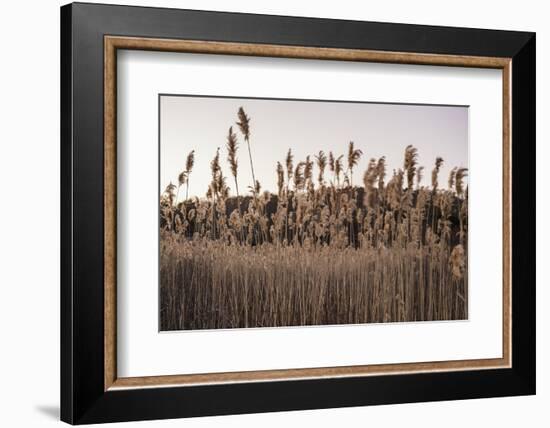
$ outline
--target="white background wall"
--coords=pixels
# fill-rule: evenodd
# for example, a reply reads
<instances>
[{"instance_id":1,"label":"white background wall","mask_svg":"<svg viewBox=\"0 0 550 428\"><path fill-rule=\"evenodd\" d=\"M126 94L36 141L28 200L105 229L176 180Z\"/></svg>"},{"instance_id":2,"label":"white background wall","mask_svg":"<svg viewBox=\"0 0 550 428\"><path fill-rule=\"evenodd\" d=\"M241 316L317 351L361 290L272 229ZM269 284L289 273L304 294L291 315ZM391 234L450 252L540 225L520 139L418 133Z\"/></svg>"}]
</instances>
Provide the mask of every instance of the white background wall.
<instances>
[{"instance_id":1,"label":"white background wall","mask_svg":"<svg viewBox=\"0 0 550 428\"><path fill-rule=\"evenodd\" d=\"M63 3L57 0L37 1L3 2L0 15L1 48L0 85L0 289L0 425L8 427L41 427L58 425L59 387L59 62L59 6ZM149 422L140 426L179 427L361 426L454 427L485 426L514 427L519 426L540 427L549 425L550 386L548 313L544 313L548 293L550 251L545 243L550 239L548 222L544 218L550 209L547 189L548 167L550 161L548 115L549 75L550 28L544 2L534 0L512 1L507 0L446 2L426 0L361 2L354 0L299 2L295 0L280 0L269 2L239 0L149 1L126 1L127 4L305 16L533 31L537 31L537 158L538 198L537 289L538 396L356 408Z\"/></svg>"}]
</instances>

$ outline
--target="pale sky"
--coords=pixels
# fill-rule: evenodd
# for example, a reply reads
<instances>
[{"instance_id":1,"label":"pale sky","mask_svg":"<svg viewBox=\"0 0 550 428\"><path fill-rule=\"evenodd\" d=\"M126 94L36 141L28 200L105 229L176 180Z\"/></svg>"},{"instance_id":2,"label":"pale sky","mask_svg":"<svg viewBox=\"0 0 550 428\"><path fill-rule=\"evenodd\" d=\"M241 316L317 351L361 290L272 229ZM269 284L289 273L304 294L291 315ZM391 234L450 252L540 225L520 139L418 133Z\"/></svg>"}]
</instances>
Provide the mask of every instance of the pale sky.
<instances>
[{"instance_id":1,"label":"pale sky","mask_svg":"<svg viewBox=\"0 0 550 428\"><path fill-rule=\"evenodd\" d=\"M238 110L241 105L250 118L250 142L256 179L260 181L263 190L277 192L276 162L280 161L283 165L288 149L293 148L294 164L323 150L327 155L331 150L337 158L342 153L346 159L349 141L354 141L356 147L364 152L353 174L354 185L362 186L362 177L370 158L386 157L388 182L394 169L403 168L404 148L411 143L419 152L419 165L425 167L422 185L431 185L431 172L436 157L440 156L445 160L439 176L439 187L446 187L450 169L454 167L468 167L468 108L463 106L438 106L320 101L284 100L160 95L160 192L171 182L177 184L179 173L184 170L187 154L195 149L195 165L189 181L189 196L204 197L211 179L210 162L219 146L221 164L231 195L235 195L234 183L227 160L226 139L230 125L237 135L239 144L238 157L238 178L239 190L242 196L252 182L247 146L236 123ZM325 180L332 176L326 167ZM317 178L317 168L315 164L313 176ZM186 194L182 188L179 200Z\"/></svg>"}]
</instances>

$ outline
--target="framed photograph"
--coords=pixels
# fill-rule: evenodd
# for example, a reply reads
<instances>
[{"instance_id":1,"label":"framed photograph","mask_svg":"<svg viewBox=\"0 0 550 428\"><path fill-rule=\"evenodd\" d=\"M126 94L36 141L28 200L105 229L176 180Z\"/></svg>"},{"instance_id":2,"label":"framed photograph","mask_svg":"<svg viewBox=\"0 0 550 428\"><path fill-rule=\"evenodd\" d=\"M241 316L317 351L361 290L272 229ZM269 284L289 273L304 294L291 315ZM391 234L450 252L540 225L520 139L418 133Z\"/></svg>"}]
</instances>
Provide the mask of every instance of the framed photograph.
<instances>
[{"instance_id":1,"label":"framed photograph","mask_svg":"<svg viewBox=\"0 0 550 428\"><path fill-rule=\"evenodd\" d=\"M531 33L75 3L61 8L61 193L62 197L61 332L61 420L75 424L535 394L535 35Z\"/></svg>"}]
</instances>

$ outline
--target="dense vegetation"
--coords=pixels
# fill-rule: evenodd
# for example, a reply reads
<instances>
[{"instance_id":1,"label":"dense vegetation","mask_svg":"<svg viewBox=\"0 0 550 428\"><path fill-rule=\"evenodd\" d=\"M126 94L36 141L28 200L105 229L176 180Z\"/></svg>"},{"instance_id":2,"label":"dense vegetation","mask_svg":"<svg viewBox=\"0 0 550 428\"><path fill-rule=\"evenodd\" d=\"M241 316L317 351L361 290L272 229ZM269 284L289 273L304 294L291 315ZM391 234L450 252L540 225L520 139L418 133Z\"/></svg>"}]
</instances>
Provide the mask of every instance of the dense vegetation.
<instances>
[{"instance_id":1,"label":"dense vegetation","mask_svg":"<svg viewBox=\"0 0 550 428\"><path fill-rule=\"evenodd\" d=\"M386 158L371 159L362 175L362 186L353 185L356 168L363 153L350 141L346 155L320 152L296 163L291 150L274 168L278 184L276 192L262 191L259 181L255 179L250 137L250 120L242 108L238 112L238 127L246 145L252 173L252 183L246 195L240 194L238 186L238 136L230 126L226 140L225 153L232 177L223 176L219 148L210 163L212 178L204 198L187 198L195 160L194 151L190 152L176 185L171 183L160 197L160 248L161 330L261 327L461 319L467 318L467 252L468 192L465 183L467 168L451 169L447 189L440 188L438 180L443 159L437 158L431 174L431 186L422 186L424 168L418 165L417 149L410 145L405 148L403 168L394 171L387 182ZM235 183L235 195L230 195L228 178ZM184 188L184 201L178 201Z\"/></svg>"}]
</instances>

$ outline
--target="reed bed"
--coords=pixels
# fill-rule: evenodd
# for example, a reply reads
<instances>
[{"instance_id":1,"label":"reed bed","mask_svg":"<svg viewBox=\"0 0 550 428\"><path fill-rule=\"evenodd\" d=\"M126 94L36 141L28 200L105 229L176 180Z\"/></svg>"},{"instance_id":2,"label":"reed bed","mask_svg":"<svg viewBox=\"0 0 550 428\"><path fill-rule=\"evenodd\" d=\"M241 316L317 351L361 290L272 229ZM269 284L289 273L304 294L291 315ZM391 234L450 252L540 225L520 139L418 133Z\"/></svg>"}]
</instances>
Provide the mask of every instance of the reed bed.
<instances>
[{"instance_id":1,"label":"reed bed","mask_svg":"<svg viewBox=\"0 0 550 428\"><path fill-rule=\"evenodd\" d=\"M403 168L394 171L387 184L385 158L371 159L363 175L363 186L353 185L354 172L363 153L350 141L346 155L320 152L295 164L291 149L275 166L278 188L276 192L264 191L254 175L247 195L240 194L238 187L238 136L230 126L226 139L227 162L235 185L235 196L231 194L221 167L222 155L218 149L210 163L212 178L204 198L188 198L189 183L195 161L194 152L190 152L176 185L170 184L160 198L160 330L239 328L448 320L466 319L468 306L467 259L468 192L465 183L467 168L451 169L447 189L440 188L438 178L443 159L437 157L431 175L431 186L422 186L424 168L417 164L418 151L410 145L405 148ZM254 174L249 116L240 108L237 125L247 146L247 154ZM180 189L185 186L185 200L179 201Z\"/></svg>"}]
</instances>

